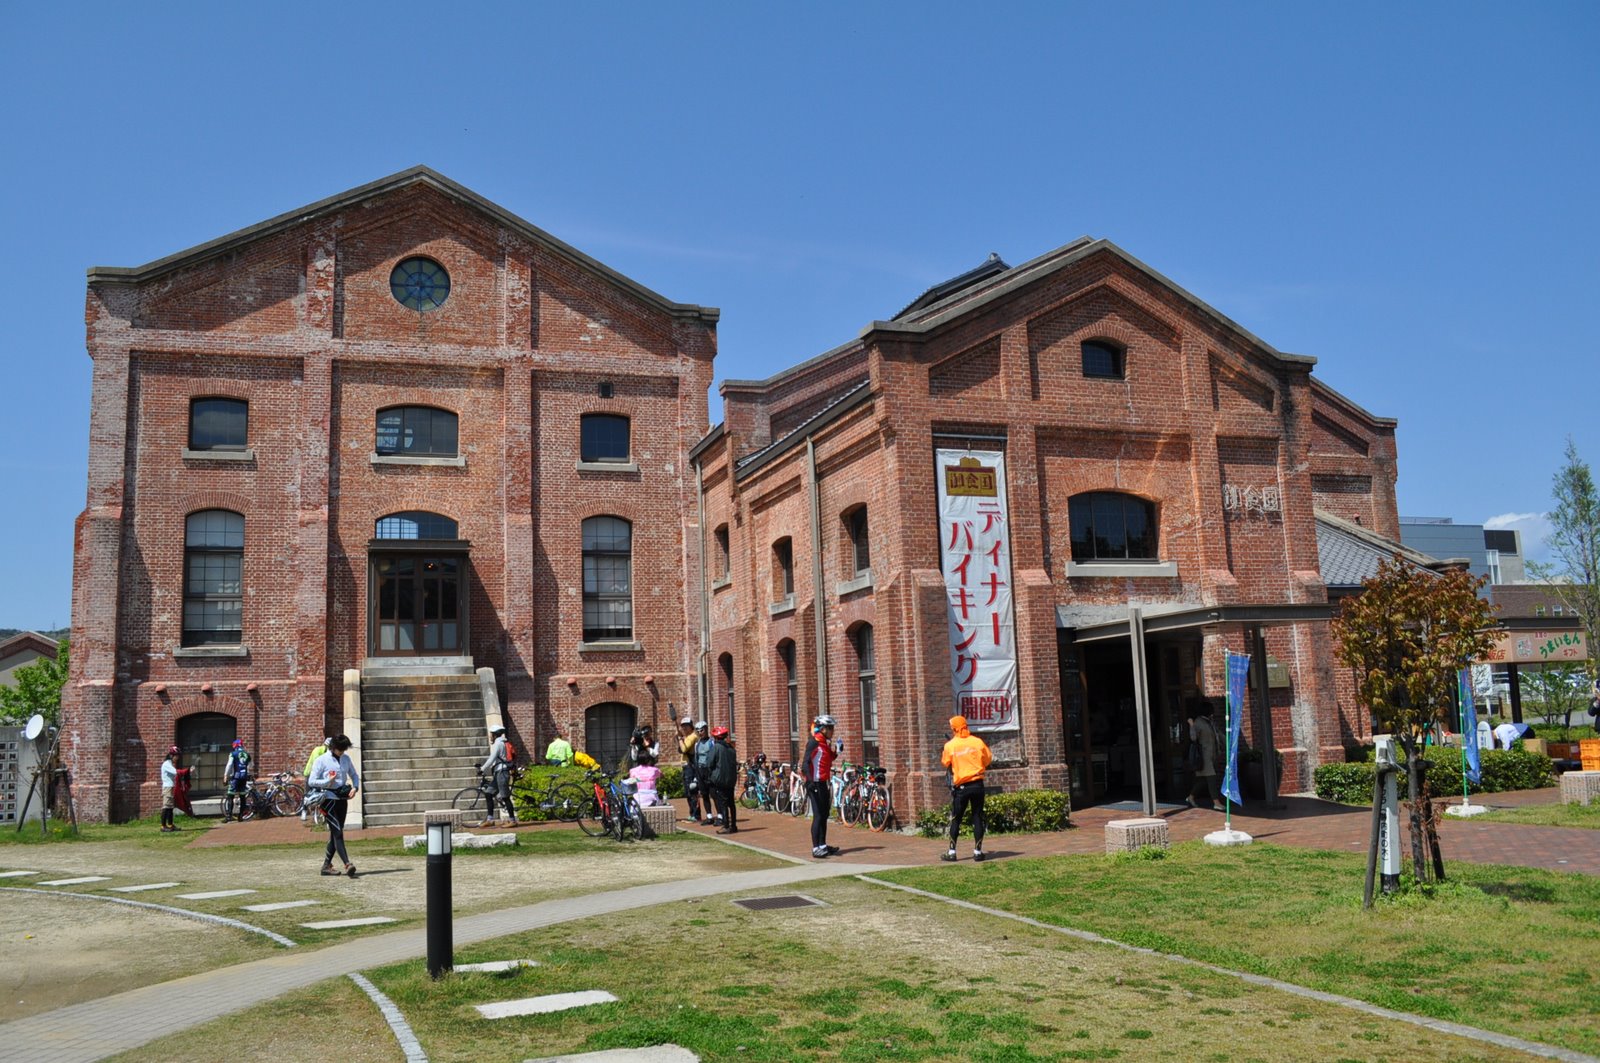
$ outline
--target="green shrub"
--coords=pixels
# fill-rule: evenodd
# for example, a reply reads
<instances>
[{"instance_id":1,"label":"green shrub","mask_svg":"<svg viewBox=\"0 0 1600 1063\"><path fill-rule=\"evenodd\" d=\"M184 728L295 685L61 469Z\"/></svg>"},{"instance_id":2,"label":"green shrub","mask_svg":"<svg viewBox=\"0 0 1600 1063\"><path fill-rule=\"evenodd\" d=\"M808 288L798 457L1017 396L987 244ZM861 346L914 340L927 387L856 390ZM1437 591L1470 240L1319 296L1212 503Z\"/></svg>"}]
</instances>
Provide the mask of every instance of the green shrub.
<instances>
[{"instance_id":1,"label":"green shrub","mask_svg":"<svg viewBox=\"0 0 1600 1063\"><path fill-rule=\"evenodd\" d=\"M1470 786L1470 792L1498 792L1546 787L1554 783L1549 757L1519 749L1506 750L1484 750L1480 752L1481 783ZM1375 764L1367 762L1320 765L1313 773L1314 792L1321 798L1349 804L1369 805L1371 801ZM1463 792L1460 753L1455 747L1432 747L1425 757L1428 784L1433 797L1447 797ZM1402 780L1399 785L1404 792L1405 784Z\"/></svg>"},{"instance_id":2,"label":"green shrub","mask_svg":"<svg viewBox=\"0 0 1600 1063\"><path fill-rule=\"evenodd\" d=\"M992 833L1031 833L1060 830L1068 827L1070 811L1069 797L1065 792L1042 789L1030 789L1011 792L991 793L986 796L985 803L988 830ZM950 806L922 810L916 817L916 830L924 837L948 836Z\"/></svg>"},{"instance_id":3,"label":"green shrub","mask_svg":"<svg viewBox=\"0 0 1600 1063\"><path fill-rule=\"evenodd\" d=\"M588 788L584 769L576 767L560 767L549 765L531 765L523 770L522 774L512 784L513 803L520 820L534 822L552 819L550 811L539 808L552 778L561 783L575 783L581 788Z\"/></svg>"},{"instance_id":4,"label":"green shrub","mask_svg":"<svg viewBox=\"0 0 1600 1063\"><path fill-rule=\"evenodd\" d=\"M661 777L658 792L664 798L681 798L685 796L685 792L683 776L683 767L679 766L669 766L661 768Z\"/></svg>"}]
</instances>

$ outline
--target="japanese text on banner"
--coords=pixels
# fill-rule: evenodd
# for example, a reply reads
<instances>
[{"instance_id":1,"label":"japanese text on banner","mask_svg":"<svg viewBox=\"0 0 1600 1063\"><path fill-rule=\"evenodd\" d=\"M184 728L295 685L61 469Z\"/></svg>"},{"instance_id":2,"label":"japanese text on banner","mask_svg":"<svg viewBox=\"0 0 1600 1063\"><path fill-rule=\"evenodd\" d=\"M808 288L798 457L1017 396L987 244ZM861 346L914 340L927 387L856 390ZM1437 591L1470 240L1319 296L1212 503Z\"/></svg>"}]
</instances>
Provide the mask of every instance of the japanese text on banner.
<instances>
[{"instance_id":1,"label":"japanese text on banner","mask_svg":"<svg viewBox=\"0 0 1600 1063\"><path fill-rule=\"evenodd\" d=\"M954 707L974 731L1015 730L1018 726L1017 664L1003 452L939 450L936 455L941 554L948 606L948 626Z\"/></svg>"}]
</instances>

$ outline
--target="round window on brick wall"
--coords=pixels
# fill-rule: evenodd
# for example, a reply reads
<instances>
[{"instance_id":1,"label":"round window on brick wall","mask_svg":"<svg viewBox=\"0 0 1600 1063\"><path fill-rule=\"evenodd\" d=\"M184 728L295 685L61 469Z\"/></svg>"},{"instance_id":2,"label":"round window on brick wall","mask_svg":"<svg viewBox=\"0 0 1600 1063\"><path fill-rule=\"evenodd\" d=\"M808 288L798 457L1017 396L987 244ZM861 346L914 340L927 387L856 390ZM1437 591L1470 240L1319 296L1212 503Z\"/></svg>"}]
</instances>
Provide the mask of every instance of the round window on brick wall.
<instances>
[{"instance_id":1,"label":"round window on brick wall","mask_svg":"<svg viewBox=\"0 0 1600 1063\"><path fill-rule=\"evenodd\" d=\"M425 312L441 307L450 293L450 280L445 268L428 258L414 257L400 262L391 273L391 292L400 303L410 309Z\"/></svg>"}]
</instances>

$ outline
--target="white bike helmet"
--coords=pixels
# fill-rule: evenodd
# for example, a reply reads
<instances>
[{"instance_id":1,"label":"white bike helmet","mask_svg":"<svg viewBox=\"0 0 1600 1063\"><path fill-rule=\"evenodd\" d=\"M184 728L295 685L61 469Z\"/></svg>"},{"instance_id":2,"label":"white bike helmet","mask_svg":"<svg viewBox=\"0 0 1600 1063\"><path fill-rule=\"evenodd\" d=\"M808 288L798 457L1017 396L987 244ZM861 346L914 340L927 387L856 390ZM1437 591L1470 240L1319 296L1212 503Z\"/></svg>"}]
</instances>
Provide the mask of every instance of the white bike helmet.
<instances>
[{"instance_id":1,"label":"white bike helmet","mask_svg":"<svg viewBox=\"0 0 1600 1063\"><path fill-rule=\"evenodd\" d=\"M818 730L823 728L836 726L836 721L830 714L824 714L817 716L813 723L813 729Z\"/></svg>"}]
</instances>

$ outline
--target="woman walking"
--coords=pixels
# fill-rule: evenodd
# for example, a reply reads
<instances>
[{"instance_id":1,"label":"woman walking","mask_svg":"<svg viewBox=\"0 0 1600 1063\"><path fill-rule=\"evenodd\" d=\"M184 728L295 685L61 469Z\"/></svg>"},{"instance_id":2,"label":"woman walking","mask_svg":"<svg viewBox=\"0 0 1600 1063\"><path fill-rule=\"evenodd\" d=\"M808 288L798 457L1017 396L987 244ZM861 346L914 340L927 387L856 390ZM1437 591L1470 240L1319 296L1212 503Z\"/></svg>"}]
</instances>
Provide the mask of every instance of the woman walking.
<instances>
[{"instance_id":1,"label":"woman walking","mask_svg":"<svg viewBox=\"0 0 1600 1063\"><path fill-rule=\"evenodd\" d=\"M350 862L345 848L344 829L349 799L359 791L360 780L348 755L352 742L347 736L340 734L329 740L327 751L314 762L308 781L309 787L324 791L323 809L330 834L321 875L338 875L332 864L336 854L343 864L343 874L355 878L357 873L355 866Z\"/></svg>"}]
</instances>

